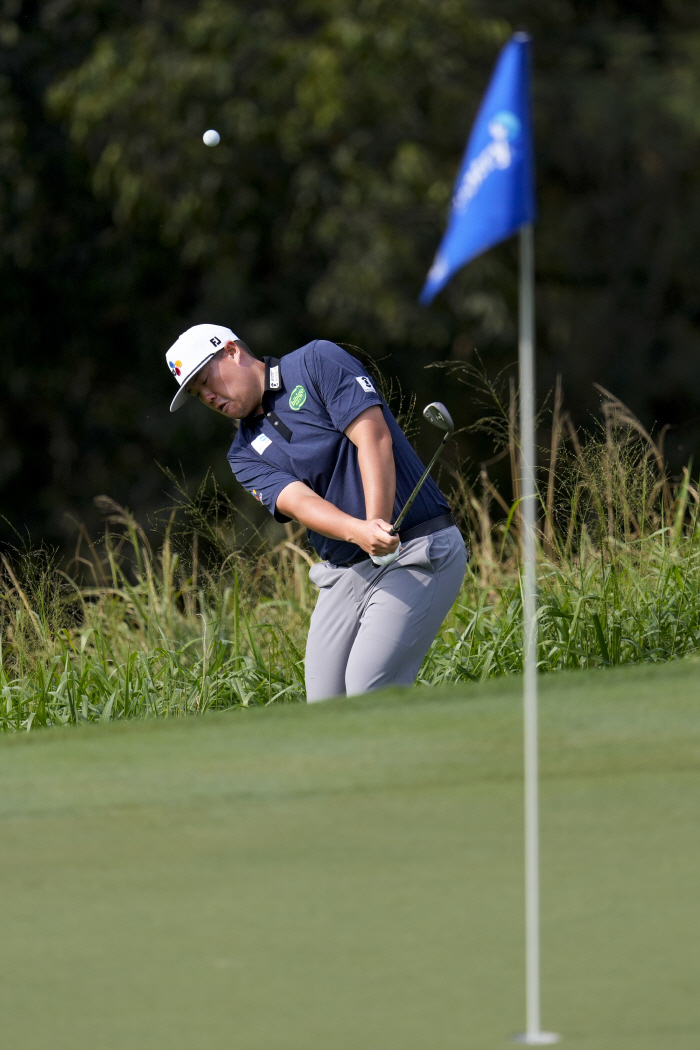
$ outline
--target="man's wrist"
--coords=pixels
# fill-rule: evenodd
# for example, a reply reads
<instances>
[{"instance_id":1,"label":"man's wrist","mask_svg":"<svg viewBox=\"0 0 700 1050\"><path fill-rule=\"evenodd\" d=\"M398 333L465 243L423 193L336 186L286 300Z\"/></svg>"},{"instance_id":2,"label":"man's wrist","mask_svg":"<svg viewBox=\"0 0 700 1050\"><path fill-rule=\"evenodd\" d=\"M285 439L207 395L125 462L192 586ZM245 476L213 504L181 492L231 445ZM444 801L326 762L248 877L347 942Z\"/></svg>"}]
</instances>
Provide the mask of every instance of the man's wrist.
<instances>
[{"instance_id":1,"label":"man's wrist","mask_svg":"<svg viewBox=\"0 0 700 1050\"><path fill-rule=\"evenodd\" d=\"M348 515L349 520L346 532L345 541L359 545L362 527L366 523L359 519Z\"/></svg>"}]
</instances>

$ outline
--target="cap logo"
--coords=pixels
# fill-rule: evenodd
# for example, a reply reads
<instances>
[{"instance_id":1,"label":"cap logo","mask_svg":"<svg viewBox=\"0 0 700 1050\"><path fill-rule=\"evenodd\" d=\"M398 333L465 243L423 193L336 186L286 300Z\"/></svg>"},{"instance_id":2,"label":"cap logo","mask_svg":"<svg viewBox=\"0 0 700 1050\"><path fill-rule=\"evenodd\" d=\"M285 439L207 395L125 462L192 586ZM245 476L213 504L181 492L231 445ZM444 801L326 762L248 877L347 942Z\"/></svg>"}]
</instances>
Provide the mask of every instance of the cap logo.
<instances>
[{"instance_id":1,"label":"cap logo","mask_svg":"<svg viewBox=\"0 0 700 1050\"><path fill-rule=\"evenodd\" d=\"M221 339L215 336L209 340L211 344L215 347L221 345Z\"/></svg>"},{"instance_id":2,"label":"cap logo","mask_svg":"<svg viewBox=\"0 0 700 1050\"><path fill-rule=\"evenodd\" d=\"M181 371L182 363L180 359L174 362L168 360L168 364L173 374L177 377L181 376Z\"/></svg>"}]
</instances>

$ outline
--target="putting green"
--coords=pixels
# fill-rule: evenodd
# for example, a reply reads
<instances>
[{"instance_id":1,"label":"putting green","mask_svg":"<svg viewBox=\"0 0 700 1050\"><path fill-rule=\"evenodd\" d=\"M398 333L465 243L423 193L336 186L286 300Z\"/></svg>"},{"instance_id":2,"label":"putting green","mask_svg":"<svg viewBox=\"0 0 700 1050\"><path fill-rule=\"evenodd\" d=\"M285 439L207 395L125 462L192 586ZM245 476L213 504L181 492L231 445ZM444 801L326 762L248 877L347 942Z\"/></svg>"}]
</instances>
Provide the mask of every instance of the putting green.
<instances>
[{"instance_id":1,"label":"putting green","mask_svg":"<svg viewBox=\"0 0 700 1050\"><path fill-rule=\"evenodd\" d=\"M520 682L513 680L436 691L416 690L314 706L223 713L193 720L38 733L0 741L0 875L4 901L0 931L0 1015L3 1047L24 1050L470 1050L506 1046L509 1034L523 1027L522 811ZM543 1022L580 1050L691 1050L700 1044L700 666L683 664L554 676L541 682Z\"/></svg>"}]
</instances>

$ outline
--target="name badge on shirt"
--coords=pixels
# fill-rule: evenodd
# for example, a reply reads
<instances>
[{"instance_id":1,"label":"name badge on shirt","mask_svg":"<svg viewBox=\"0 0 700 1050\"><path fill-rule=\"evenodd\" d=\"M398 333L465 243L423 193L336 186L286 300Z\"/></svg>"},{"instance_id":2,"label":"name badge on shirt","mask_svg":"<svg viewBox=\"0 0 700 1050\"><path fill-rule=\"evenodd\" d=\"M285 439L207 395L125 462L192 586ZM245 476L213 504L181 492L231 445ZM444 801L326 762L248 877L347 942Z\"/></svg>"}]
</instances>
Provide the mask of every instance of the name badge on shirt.
<instances>
[{"instance_id":1,"label":"name badge on shirt","mask_svg":"<svg viewBox=\"0 0 700 1050\"><path fill-rule=\"evenodd\" d=\"M369 377L365 376L357 376L356 380L365 392L376 392L372 382Z\"/></svg>"},{"instance_id":2,"label":"name badge on shirt","mask_svg":"<svg viewBox=\"0 0 700 1050\"><path fill-rule=\"evenodd\" d=\"M270 438L262 432L251 442L251 446L258 454L262 455L265 449L272 443Z\"/></svg>"}]
</instances>

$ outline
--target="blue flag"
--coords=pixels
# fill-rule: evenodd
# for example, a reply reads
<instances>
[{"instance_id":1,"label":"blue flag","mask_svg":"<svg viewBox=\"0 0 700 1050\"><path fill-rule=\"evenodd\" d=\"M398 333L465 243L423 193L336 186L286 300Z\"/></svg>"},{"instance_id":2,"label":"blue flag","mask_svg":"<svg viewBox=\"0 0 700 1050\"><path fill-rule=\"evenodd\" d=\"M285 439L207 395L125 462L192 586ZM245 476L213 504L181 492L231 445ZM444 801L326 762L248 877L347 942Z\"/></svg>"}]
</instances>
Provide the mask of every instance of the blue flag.
<instances>
[{"instance_id":1,"label":"blue flag","mask_svg":"<svg viewBox=\"0 0 700 1050\"><path fill-rule=\"evenodd\" d=\"M448 227L439 248L419 300L423 304L428 304L458 269L479 254L516 232L521 225L533 221L535 213L532 133L530 110L529 61L530 39L525 33L517 33L501 52L490 84L474 124L455 185Z\"/></svg>"}]
</instances>

